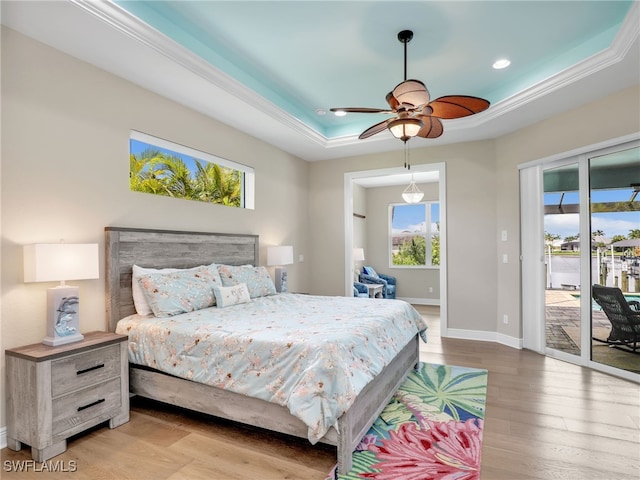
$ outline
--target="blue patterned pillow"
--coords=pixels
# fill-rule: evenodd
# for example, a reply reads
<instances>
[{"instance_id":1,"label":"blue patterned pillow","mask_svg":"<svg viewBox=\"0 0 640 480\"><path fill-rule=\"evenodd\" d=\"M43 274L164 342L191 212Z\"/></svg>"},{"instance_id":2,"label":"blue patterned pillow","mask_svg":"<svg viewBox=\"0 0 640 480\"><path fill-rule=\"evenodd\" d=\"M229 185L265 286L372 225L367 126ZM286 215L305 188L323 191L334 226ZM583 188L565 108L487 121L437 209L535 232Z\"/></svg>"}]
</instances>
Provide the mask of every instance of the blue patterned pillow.
<instances>
[{"instance_id":1,"label":"blue patterned pillow","mask_svg":"<svg viewBox=\"0 0 640 480\"><path fill-rule=\"evenodd\" d=\"M363 270L365 274L376 278L380 278L379 277L377 273L373 268L374 267L367 266L363 266Z\"/></svg>"},{"instance_id":2,"label":"blue patterned pillow","mask_svg":"<svg viewBox=\"0 0 640 480\"><path fill-rule=\"evenodd\" d=\"M249 290L250 298L254 298L276 294L275 286L265 266L255 267L251 265L236 266L222 265L218 265L218 270L224 287L234 286L244 282Z\"/></svg>"},{"instance_id":3,"label":"blue patterned pillow","mask_svg":"<svg viewBox=\"0 0 640 480\"><path fill-rule=\"evenodd\" d=\"M172 272L156 273L141 276L137 280L153 312L156 317L165 317L209 307L215 305L214 287L222 285L216 264Z\"/></svg>"}]
</instances>

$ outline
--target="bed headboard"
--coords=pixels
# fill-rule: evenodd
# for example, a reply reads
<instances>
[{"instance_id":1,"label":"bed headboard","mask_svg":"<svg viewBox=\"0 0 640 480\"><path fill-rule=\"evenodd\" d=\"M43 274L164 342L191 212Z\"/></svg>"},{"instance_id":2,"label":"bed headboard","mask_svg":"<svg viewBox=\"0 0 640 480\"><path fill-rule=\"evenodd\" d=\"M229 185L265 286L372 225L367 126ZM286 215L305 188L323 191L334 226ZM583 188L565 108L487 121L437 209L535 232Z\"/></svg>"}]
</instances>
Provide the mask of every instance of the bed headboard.
<instances>
[{"instance_id":1,"label":"bed headboard","mask_svg":"<svg viewBox=\"0 0 640 480\"><path fill-rule=\"evenodd\" d=\"M109 331L114 331L118 320L135 313L131 289L132 275L132 268L134 264L150 268L189 268L205 264L216 263L231 265L240 265L247 264L258 265L259 256L258 252L259 242L259 235L173 231L111 227L105 227L106 262L106 311Z\"/></svg>"}]
</instances>

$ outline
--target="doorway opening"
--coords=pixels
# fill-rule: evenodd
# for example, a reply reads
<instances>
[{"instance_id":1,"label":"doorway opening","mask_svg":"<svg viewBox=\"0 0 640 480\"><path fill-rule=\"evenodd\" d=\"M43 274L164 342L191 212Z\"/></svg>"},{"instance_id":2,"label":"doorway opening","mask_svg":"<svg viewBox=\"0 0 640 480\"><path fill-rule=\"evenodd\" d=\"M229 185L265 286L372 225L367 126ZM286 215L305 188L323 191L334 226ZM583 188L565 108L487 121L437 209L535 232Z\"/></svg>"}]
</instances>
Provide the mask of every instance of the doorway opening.
<instances>
[{"instance_id":1,"label":"doorway opening","mask_svg":"<svg viewBox=\"0 0 640 480\"><path fill-rule=\"evenodd\" d=\"M354 248L364 248L365 265L368 259L376 258L382 268L389 269L406 279L404 286L411 285L424 293L409 294L409 298L401 293L398 297L411 303L439 306L441 331L446 337L447 311L446 218L446 180L444 163L412 165L410 174L405 168L392 168L344 173L345 256L344 275L345 295L352 295L354 278L363 263L354 259ZM436 273L435 285L431 284L433 276L429 277L428 269L419 270L403 269L393 265L388 260L389 256L384 256L392 247L392 238L386 232L383 238L366 238L362 225L368 222L384 222L386 230L388 219L388 204L402 201L402 192L410 182L412 175L416 184L421 185L430 184L435 191L435 200L439 202L439 219L438 224L440 265L431 266ZM363 188L368 189L397 189L397 199L390 201L383 200L384 207L364 212L354 210L354 196L358 204L358 191ZM403 292L402 283L398 288L399 292ZM432 299L427 297L434 297L434 292L438 297Z\"/></svg>"}]
</instances>

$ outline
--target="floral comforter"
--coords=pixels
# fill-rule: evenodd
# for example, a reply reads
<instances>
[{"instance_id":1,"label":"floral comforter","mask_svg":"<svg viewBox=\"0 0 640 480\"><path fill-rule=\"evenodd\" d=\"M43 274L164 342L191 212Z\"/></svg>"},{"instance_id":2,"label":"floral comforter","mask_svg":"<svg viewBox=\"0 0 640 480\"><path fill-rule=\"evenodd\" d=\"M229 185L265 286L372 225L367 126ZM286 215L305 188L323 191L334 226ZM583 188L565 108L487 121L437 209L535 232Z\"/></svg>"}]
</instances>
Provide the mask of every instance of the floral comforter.
<instances>
[{"instance_id":1,"label":"floral comforter","mask_svg":"<svg viewBox=\"0 0 640 480\"><path fill-rule=\"evenodd\" d=\"M248 303L222 308L213 307L169 317L160 317L132 315L118 322L116 332L129 335L129 359L131 363L151 367L173 375L285 406L309 427L308 436L311 443L316 443L351 405L364 386L378 374L418 332L426 342L426 326L418 312L408 303L398 300L374 300L361 298L278 294L253 299Z\"/></svg>"}]
</instances>

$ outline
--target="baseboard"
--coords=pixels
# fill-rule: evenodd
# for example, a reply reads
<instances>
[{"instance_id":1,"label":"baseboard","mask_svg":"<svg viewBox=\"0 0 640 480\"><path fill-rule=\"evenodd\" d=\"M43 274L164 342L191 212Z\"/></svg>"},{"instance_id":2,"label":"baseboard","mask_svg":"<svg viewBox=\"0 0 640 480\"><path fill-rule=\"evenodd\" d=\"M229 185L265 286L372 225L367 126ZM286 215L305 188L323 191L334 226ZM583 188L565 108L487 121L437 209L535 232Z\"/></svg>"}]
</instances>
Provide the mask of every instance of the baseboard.
<instances>
[{"instance_id":1,"label":"baseboard","mask_svg":"<svg viewBox=\"0 0 640 480\"><path fill-rule=\"evenodd\" d=\"M6 427L0 427L0 449L6 448L7 446L7 431Z\"/></svg>"},{"instance_id":2,"label":"baseboard","mask_svg":"<svg viewBox=\"0 0 640 480\"><path fill-rule=\"evenodd\" d=\"M502 334L497 332L456 329L448 328L445 332L441 332L441 336L445 338L451 338L480 341L493 342L505 345L514 348L519 349L523 349L522 339L520 339Z\"/></svg>"},{"instance_id":3,"label":"baseboard","mask_svg":"<svg viewBox=\"0 0 640 480\"><path fill-rule=\"evenodd\" d=\"M405 301L411 304L423 305L440 306L440 299L413 298L405 297L397 297L397 299Z\"/></svg>"}]
</instances>

